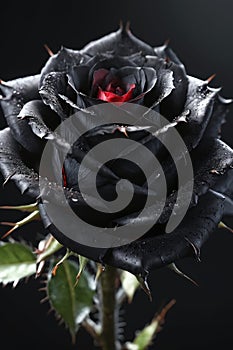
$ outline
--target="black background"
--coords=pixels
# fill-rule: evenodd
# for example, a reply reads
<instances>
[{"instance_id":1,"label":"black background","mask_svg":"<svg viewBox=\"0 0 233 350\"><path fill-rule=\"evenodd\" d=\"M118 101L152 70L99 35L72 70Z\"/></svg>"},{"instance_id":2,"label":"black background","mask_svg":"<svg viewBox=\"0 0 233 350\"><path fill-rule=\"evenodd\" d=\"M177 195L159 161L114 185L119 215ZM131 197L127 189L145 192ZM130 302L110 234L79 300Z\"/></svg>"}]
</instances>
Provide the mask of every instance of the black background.
<instances>
[{"instance_id":1,"label":"black background","mask_svg":"<svg viewBox=\"0 0 233 350\"><path fill-rule=\"evenodd\" d=\"M218 74L212 86L223 86L222 94L226 97L233 97L233 47L232 43L233 25L232 15L233 5L231 0L204 0L189 1L185 0L103 1L62 1L32 3L14 2L1 2L0 77L6 80L39 72L49 56L42 46L46 43L55 52L62 46L79 49L88 42L116 29L120 20L130 20L132 31L140 38L152 45L160 45L169 38L172 47L185 64L189 74L205 79L214 73ZM151 274L149 281L153 294L152 304L142 291L137 292L134 303L126 307L125 318L127 323L126 332L127 339L132 339L134 330L142 327L163 303L173 298L178 301L168 315L166 323L151 349L160 349L187 350L220 348L227 349L232 348L233 338L233 305L232 262L233 236L225 230L217 230L202 249L202 262L198 263L187 259L179 263L179 267L192 276L199 284L198 288L166 269L162 269ZM93 349L92 342L83 330L79 333L76 347L71 346L69 334L63 326L58 326L52 314L47 315L49 304L39 304L44 295L38 291L39 283L32 278L26 284L22 283L14 290L10 287L0 288L1 342L8 349L51 349L64 350L76 348L82 350ZM11 184L0 192L0 204L10 204L23 200ZM224 129L224 138L232 147L233 109L232 106ZM17 237L22 233L29 240L39 229L37 225L31 224L13 236ZM4 220L14 219L13 214L7 214Z\"/></svg>"}]
</instances>

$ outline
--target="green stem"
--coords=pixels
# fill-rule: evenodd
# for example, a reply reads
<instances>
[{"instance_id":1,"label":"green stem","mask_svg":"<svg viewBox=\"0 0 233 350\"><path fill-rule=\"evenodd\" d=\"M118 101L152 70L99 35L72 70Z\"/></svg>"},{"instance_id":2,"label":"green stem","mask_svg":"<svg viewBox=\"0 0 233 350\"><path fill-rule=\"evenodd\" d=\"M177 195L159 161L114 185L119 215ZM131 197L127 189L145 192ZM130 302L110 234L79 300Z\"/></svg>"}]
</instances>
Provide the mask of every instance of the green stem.
<instances>
[{"instance_id":1,"label":"green stem","mask_svg":"<svg viewBox=\"0 0 233 350\"><path fill-rule=\"evenodd\" d=\"M102 274L100 279L101 291L101 298L102 302L101 309L102 316L101 321L101 332L100 339L101 345L103 350L116 350L116 321L115 317L116 307L116 288L115 286L117 273L115 268L108 266L107 265L105 270Z\"/></svg>"}]
</instances>

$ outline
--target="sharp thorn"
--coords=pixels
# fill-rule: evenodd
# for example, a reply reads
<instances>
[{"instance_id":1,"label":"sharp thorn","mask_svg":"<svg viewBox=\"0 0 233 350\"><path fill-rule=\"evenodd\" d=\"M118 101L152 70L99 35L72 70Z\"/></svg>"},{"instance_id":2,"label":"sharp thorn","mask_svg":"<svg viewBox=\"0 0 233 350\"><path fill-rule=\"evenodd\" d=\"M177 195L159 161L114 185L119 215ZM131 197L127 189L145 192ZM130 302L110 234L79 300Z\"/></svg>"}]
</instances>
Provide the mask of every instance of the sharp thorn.
<instances>
[{"instance_id":1,"label":"sharp thorn","mask_svg":"<svg viewBox=\"0 0 233 350\"><path fill-rule=\"evenodd\" d=\"M0 238L3 239L5 238L13 232L13 231L22 226L25 225L25 224L37 219L36 217L39 215L39 211L38 210L34 210L36 211L31 212L28 216L19 221L15 223L7 222L1 222L0 224L4 225L13 226L12 229L11 229Z\"/></svg>"},{"instance_id":2,"label":"sharp thorn","mask_svg":"<svg viewBox=\"0 0 233 350\"><path fill-rule=\"evenodd\" d=\"M213 74L206 80L208 84L216 77L216 74Z\"/></svg>"},{"instance_id":3,"label":"sharp thorn","mask_svg":"<svg viewBox=\"0 0 233 350\"><path fill-rule=\"evenodd\" d=\"M13 173L8 176L7 177L3 183L2 186L4 187L16 173L16 171L13 172Z\"/></svg>"},{"instance_id":4,"label":"sharp thorn","mask_svg":"<svg viewBox=\"0 0 233 350\"><path fill-rule=\"evenodd\" d=\"M60 265L55 265L52 270L52 275L55 276L58 268L59 266Z\"/></svg>"},{"instance_id":5,"label":"sharp thorn","mask_svg":"<svg viewBox=\"0 0 233 350\"><path fill-rule=\"evenodd\" d=\"M78 284L81 276L82 275L82 271L78 272L78 274L76 276L76 280L74 286L74 288L77 287Z\"/></svg>"},{"instance_id":6,"label":"sharp thorn","mask_svg":"<svg viewBox=\"0 0 233 350\"><path fill-rule=\"evenodd\" d=\"M7 222L0 222L0 225L10 226L14 227L16 224L17 223Z\"/></svg>"},{"instance_id":7,"label":"sharp thorn","mask_svg":"<svg viewBox=\"0 0 233 350\"><path fill-rule=\"evenodd\" d=\"M47 302L49 299L49 297L47 296L40 301L41 304Z\"/></svg>"},{"instance_id":8,"label":"sharp thorn","mask_svg":"<svg viewBox=\"0 0 233 350\"><path fill-rule=\"evenodd\" d=\"M7 237L20 226L17 225L15 225L1 237L1 240L5 239ZM8 223L1 223L4 224L10 224Z\"/></svg>"},{"instance_id":9,"label":"sharp thorn","mask_svg":"<svg viewBox=\"0 0 233 350\"><path fill-rule=\"evenodd\" d=\"M44 47L48 53L50 57L54 56L54 55L53 51L49 48L47 44L44 44Z\"/></svg>"},{"instance_id":10,"label":"sharp thorn","mask_svg":"<svg viewBox=\"0 0 233 350\"><path fill-rule=\"evenodd\" d=\"M36 270L36 277L35 275L36 278L40 277L42 272L45 265L45 261L43 261L39 262L39 263Z\"/></svg>"},{"instance_id":11,"label":"sharp thorn","mask_svg":"<svg viewBox=\"0 0 233 350\"><path fill-rule=\"evenodd\" d=\"M136 277L138 280L140 284L140 286L145 293L146 293L149 298L149 299L152 303L152 297L150 289L147 282L146 278L144 278L141 276L136 276Z\"/></svg>"},{"instance_id":12,"label":"sharp thorn","mask_svg":"<svg viewBox=\"0 0 233 350\"><path fill-rule=\"evenodd\" d=\"M60 264L61 264L70 256L70 252L67 248L67 251L65 255L59 260L53 268L52 271L52 275L55 276L58 268Z\"/></svg>"},{"instance_id":13,"label":"sharp thorn","mask_svg":"<svg viewBox=\"0 0 233 350\"><path fill-rule=\"evenodd\" d=\"M37 202L32 204L27 205L11 206L5 205L7 206L0 206L0 209L9 210L18 210L24 212L33 212L36 208L37 210L37 205L38 203Z\"/></svg>"},{"instance_id":14,"label":"sharp thorn","mask_svg":"<svg viewBox=\"0 0 233 350\"><path fill-rule=\"evenodd\" d=\"M200 250L199 248L195 246L195 244L190 241L186 236L185 238L186 240L189 244L193 250L195 255L195 258L196 256L198 262L201 262L200 255Z\"/></svg>"},{"instance_id":15,"label":"sharp thorn","mask_svg":"<svg viewBox=\"0 0 233 350\"><path fill-rule=\"evenodd\" d=\"M218 226L219 228L223 228L228 230L229 232L233 233L233 229L232 229L224 223L221 221Z\"/></svg>"},{"instance_id":16,"label":"sharp thorn","mask_svg":"<svg viewBox=\"0 0 233 350\"><path fill-rule=\"evenodd\" d=\"M168 265L168 269L169 268L177 274L182 277L186 279L192 283L196 286L199 287L198 283L191 278L187 275L185 274L180 270L178 268L175 264L176 263L171 263L173 264Z\"/></svg>"},{"instance_id":17,"label":"sharp thorn","mask_svg":"<svg viewBox=\"0 0 233 350\"><path fill-rule=\"evenodd\" d=\"M127 133L127 128L124 126L118 126L116 130L120 131L122 133L128 138L129 137Z\"/></svg>"},{"instance_id":18,"label":"sharp thorn","mask_svg":"<svg viewBox=\"0 0 233 350\"><path fill-rule=\"evenodd\" d=\"M95 283L97 283L99 279L99 278L103 272L104 272L105 268L102 264L98 263L97 264L97 269L95 277Z\"/></svg>"}]
</instances>

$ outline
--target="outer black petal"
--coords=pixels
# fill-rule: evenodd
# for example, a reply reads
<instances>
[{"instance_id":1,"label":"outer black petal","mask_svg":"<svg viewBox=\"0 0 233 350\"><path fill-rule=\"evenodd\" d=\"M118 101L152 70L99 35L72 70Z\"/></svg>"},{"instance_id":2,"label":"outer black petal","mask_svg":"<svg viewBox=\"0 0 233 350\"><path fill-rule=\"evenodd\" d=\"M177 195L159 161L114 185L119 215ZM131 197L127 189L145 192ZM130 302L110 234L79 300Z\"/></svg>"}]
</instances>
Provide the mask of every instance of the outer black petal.
<instances>
[{"instance_id":1,"label":"outer black petal","mask_svg":"<svg viewBox=\"0 0 233 350\"><path fill-rule=\"evenodd\" d=\"M102 259L107 250L105 249L92 248L78 243L69 239L60 232L51 222L48 216L47 215L44 207L42 203L39 206L40 211L40 215L42 219L44 225L47 230L63 245L67 247L71 247L72 245L72 250L76 252L81 255L86 257L97 262L103 262Z\"/></svg>"},{"instance_id":2,"label":"outer black petal","mask_svg":"<svg viewBox=\"0 0 233 350\"><path fill-rule=\"evenodd\" d=\"M165 60L170 61L171 61L177 65L182 66L180 67L184 68L184 66L182 62L181 62L177 56L170 47L166 44L163 45L158 47L156 47L154 48L154 52L157 57L162 58Z\"/></svg>"},{"instance_id":3,"label":"outer black petal","mask_svg":"<svg viewBox=\"0 0 233 350\"><path fill-rule=\"evenodd\" d=\"M233 164L233 150L223 142L218 139L208 139L203 141L190 155L192 160L193 166L194 175L193 192L193 197L189 207L191 207L199 204L199 197L203 195L211 188L215 189L215 184L222 180L220 178L224 178L224 174L228 172L230 168ZM167 199L166 205L162 214L158 222L163 223L167 221L170 215L176 200L177 193L173 192ZM176 175L172 173L171 169L167 168L165 171L166 175L171 171L171 179ZM179 206L175 209L179 212ZM184 195L185 197L185 189L183 190Z\"/></svg>"},{"instance_id":4,"label":"outer black petal","mask_svg":"<svg viewBox=\"0 0 233 350\"><path fill-rule=\"evenodd\" d=\"M202 138L206 128L210 120L213 110L214 104L219 92L219 89L213 89L208 87L207 82L191 77L189 77L189 85L187 95L187 99L185 104L184 109L191 111L187 118L187 123L182 125L177 128L186 144L189 151L190 151L197 146Z\"/></svg>"},{"instance_id":5,"label":"outer black petal","mask_svg":"<svg viewBox=\"0 0 233 350\"><path fill-rule=\"evenodd\" d=\"M169 120L180 115L184 107L186 99L186 96L188 92L188 78L187 78L185 70L182 65L178 65L172 62L171 62L167 64L167 68L173 72L173 79L174 89L171 93L161 104L160 108L160 112L163 116Z\"/></svg>"},{"instance_id":6,"label":"outer black petal","mask_svg":"<svg viewBox=\"0 0 233 350\"><path fill-rule=\"evenodd\" d=\"M164 59L153 56L146 56L140 60L142 65L147 67L152 67L156 70L158 78L155 88L149 96L151 102L149 105L147 101L147 106L152 107L156 107L160 102L160 113L166 118L171 121L174 118L181 114L185 105L188 86L188 79L184 67L181 65L176 64L172 62L167 63Z\"/></svg>"},{"instance_id":7,"label":"outer black petal","mask_svg":"<svg viewBox=\"0 0 233 350\"><path fill-rule=\"evenodd\" d=\"M108 250L103 259L105 263L128 271L134 274L139 275L146 276L149 271L170 263L191 254L195 250L198 252L203 244L214 230L221 219L223 212L224 197L208 192L200 201L199 205L189 210L182 222L172 233L166 234L161 230L160 234L157 226L156 236L151 236L143 238L125 246Z\"/></svg>"},{"instance_id":8,"label":"outer black petal","mask_svg":"<svg viewBox=\"0 0 233 350\"><path fill-rule=\"evenodd\" d=\"M230 169L224 176L220 177L213 188L214 190L219 192L232 198L233 200L233 169Z\"/></svg>"},{"instance_id":9,"label":"outer black petal","mask_svg":"<svg viewBox=\"0 0 233 350\"><path fill-rule=\"evenodd\" d=\"M30 77L22 78L7 82L0 85L0 90L3 97L0 101L7 123L11 129L12 133L14 137L24 148L33 153L39 153L41 150L41 145L39 140L35 136L28 125L26 120L20 120L18 116L24 104L31 100L38 99L40 98L38 90L40 75Z\"/></svg>"},{"instance_id":10,"label":"outer black petal","mask_svg":"<svg viewBox=\"0 0 233 350\"><path fill-rule=\"evenodd\" d=\"M12 180L22 193L31 196L34 200L40 197L39 178L38 174L35 170L38 166L37 161L33 155L23 149L21 145L17 143L13 137L9 128L0 131L0 169L6 181ZM84 202L78 192L67 189L65 190L60 186L46 178L41 177L41 181L43 181L44 189L43 198L48 199L53 198L55 202L60 204L58 205L65 205L62 201L62 194L64 190L68 201L71 202L73 198L78 199L78 204L75 205L83 206Z\"/></svg>"},{"instance_id":11,"label":"outer black petal","mask_svg":"<svg viewBox=\"0 0 233 350\"><path fill-rule=\"evenodd\" d=\"M47 74L43 81L43 83L39 91L41 97L44 103L49 106L54 111L63 119L67 118L69 115L69 106L66 104L64 102L59 96L59 94L64 95L66 95L67 90L68 80L66 74L62 72L52 72L48 74Z\"/></svg>"},{"instance_id":12,"label":"outer black petal","mask_svg":"<svg viewBox=\"0 0 233 350\"><path fill-rule=\"evenodd\" d=\"M60 119L56 113L55 113L46 105L40 100L34 100L25 104L18 116L18 119L22 119L28 123L32 130L34 135L38 136L41 139L43 139L50 135L55 128L59 125ZM45 144L44 139L41 143L41 153ZM30 143L30 140L27 141Z\"/></svg>"},{"instance_id":13,"label":"outer black petal","mask_svg":"<svg viewBox=\"0 0 233 350\"><path fill-rule=\"evenodd\" d=\"M86 57L76 50L73 50L62 47L60 51L56 54L49 58L49 59L44 67L41 72L41 77L40 84L44 83L43 82L44 77L49 73L54 72L63 72L68 73L68 72L72 67L77 65L81 63L85 60Z\"/></svg>"},{"instance_id":14,"label":"outer black petal","mask_svg":"<svg viewBox=\"0 0 233 350\"><path fill-rule=\"evenodd\" d=\"M203 195L211 188L225 195L225 193L219 186L215 187L215 183L224 183L229 192L231 177L226 183L225 173L229 172L229 168L233 165L233 151L228 146L218 139L208 139L201 145L195 149L191 155L193 163L194 171L193 197L191 202L189 208L199 204L199 197ZM166 223L171 215L175 202L176 204L177 190L168 196L163 212L159 218L158 223ZM189 190L190 184L186 183L181 189L183 197L182 197L180 202L176 206L176 213L182 212L183 206L187 201L187 194ZM140 213L132 213L124 217L119 218L113 221L119 225L124 225L134 221ZM144 218L143 218L137 223L142 225L146 222L153 222L153 214L161 204L156 205L156 202L154 207L148 210ZM167 164L167 168L164 170L167 175L170 171L169 164ZM177 175L172 173L171 180ZM220 181L222 177L224 180Z\"/></svg>"},{"instance_id":15,"label":"outer black petal","mask_svg":"<svg viewBox=\"0 0 233 350\"><path fill-rule=\"evenodd\" d=\"M232 100L223 98L219 95L218 94L213 107L213 111L210 119L203 136L203 139L210 137L212 137L216 138L221 136L221 128L222 124L224 124L226 120L226 115L228 114L229 110L229 106L232 102Z\"/></svg>"},{"instance_id":16,"label":"outer black petal","mask_svg":"<svg viewBox=\"0 0 233 350\"><path fill-rule=\"evenodd\" d=\"M26 165L24 161L27 160L28 164L30 161L30 154L24 150L20 144L16 142L11 133L10 128L6 128L0 131L0 166L1 172L5 179L10 179L14 182L21 192L29 195L35 198L39 195L38 174L34 171L32 167Z\"/></svg>"},{"instance_id":17,"label":"outer black petal","mask_svg":"<svg viewBox=\"0 0 233 350\"><path fill-rule=\"evenodd\" d=\"M217 181L217 183L212 187L214 191L216 191L224 195L225 196L224 211L224 215L229 216L233 216L233 169L229 170L228 171L228 172Z\"/></svg>"},{"instance_id":18,"label":"outer black petal","mask_svg":"<svg viewBox=\"0 0 233 350\"><path fill-rule=\"evenodd\" d=\"M155 232L130 244L116 248L110 249L106 249L87 247L69 239L58 231L49 219L42 205L40 205L40 210L41 216L46 228L63 244L79 254L80 254L98 262L105 263L130 272L136 275L146 276L149 271L178 260L178 259L191 254L200 249L202 245L213 231L221 219L223 212L224 197L216 194L215 192L208 192L201 200L198 206L189 210L179 227L169 234L165 234L163 230L163 226L157 225L154 228Z\"/></svg>"},{"instance_id":19,"label":"outer black petal","mask_svg":"<svg viewBox=\"0 0 233 350\"><path fill-rule=\"evenodd\" d=\"M135 37L128 28L121 27L119 30L103 37L86 45L83 50L79 51L83 54L87 54L93 56L100 53L111 52L116 55L123 56L128 56L135 53L140 52L144 54L153 55L155 51L149 45Z\"/></svg>"},{"instance_id":20,"label":"outer black petal","mask_svg":"<svg viewBox=\"0 0 233 350\"><path fill-rule=\"evenodd\" d=\"M193 155L191 152L191 156L195 173L195 185L194 192L199 196L206 192L206 190L213 186L217 182L219 182L221 178L233 165L233 150L227 145L222 141L218 139L206 139L208 140L203 140L199 147L193 151Z\"/></svg>"}]
</instances>

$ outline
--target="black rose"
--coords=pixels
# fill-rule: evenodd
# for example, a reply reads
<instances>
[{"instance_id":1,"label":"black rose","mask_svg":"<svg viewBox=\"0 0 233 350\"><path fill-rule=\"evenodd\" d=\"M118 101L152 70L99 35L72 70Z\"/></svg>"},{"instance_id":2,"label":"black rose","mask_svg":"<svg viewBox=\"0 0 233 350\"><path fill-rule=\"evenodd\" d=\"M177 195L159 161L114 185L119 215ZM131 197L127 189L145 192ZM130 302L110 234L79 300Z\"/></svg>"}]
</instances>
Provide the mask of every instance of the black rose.
<instances>
[{"instance_id":1,"label":"black rose","mask_svg":"<svg viewBox=\"0 0 233 350\"><path fill-rule=\"evenodd\" d=\"M94 260L127 270L135 274L145 276L150 270L173 262L182 257L193 254L199 257L201 246L215 229L224 215L233 214L232 189L233 173L231 169L233 162L233 152L220 138L220 128L225 119L230 101L222 98L219 94L220 90L208 87L209 81L203 81L187 75L183 65L167 45L154 48L134 37L128 29L120 28L118 31L91 43L79 51L63 48L49 59L40 74L7 82L0 85L2 110L8 126L0 132L0 168L5 179L11 179L22 192L39 200L40 214L46 229L50 232L63 244L82 255ZM98 249L71 242L59 232L47 216L43 205L40 201L40 193L38 183L38 168L41 155L47 140L52 138L59 142L54 131L57 126L76 111L85 111L86 108L103 102L107 103L111 102L139 104L159 112L171 123L170 127L177 128L185 143L192 159L194 171L194 191L188 212L180 225L171 234L165 234L164 229L175 201L177 186L175 167L168 155L153 138L148 138L147 147L162 161L168 183L168 198L162 214L155 226L143 237L130 244L110 249ZM136 140L144 139L149 136L145 130L127 129L127 125L107 125L96 129L81 138L73 150L73 154L63 163L63 185L66 189L72 208L85 218L95 222L95 218L79 194L79 185L76 180L79 164L83 156L91 147L108 138L127 137ZM111 199L114 192L114 178L127 178L134 183L136 190L136 202L120 215L111 217L101 216L100 225L123 225L127 222L134 220L139 209L138 204L144 200L143 175L134 166L130 167L123 162L119 161L106 167L104 176L100 177L104 197ZM60 188L52 183L47 185L53 193L55 200L59 201ZM184 111L186 115L186 122L176 122ZM51 166L56 167L56 156ZM150 216L143 219L150 220ZM78 198L76 204L74 198Z\"/></svg>"}]
</instances>

